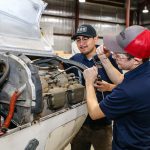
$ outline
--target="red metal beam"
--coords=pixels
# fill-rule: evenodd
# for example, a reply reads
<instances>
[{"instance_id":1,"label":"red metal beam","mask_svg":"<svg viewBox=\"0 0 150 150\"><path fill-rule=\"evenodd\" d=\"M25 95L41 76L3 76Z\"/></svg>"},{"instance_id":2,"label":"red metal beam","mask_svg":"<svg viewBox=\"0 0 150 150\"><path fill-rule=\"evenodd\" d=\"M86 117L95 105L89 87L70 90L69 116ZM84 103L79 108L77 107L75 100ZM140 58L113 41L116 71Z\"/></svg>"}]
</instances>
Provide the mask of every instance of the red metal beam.
<instances>
[{"instance_id":1,"label":"red metal beam","mask_svg":"<svg viewBox=\"0 0 150 150\"><path fill-rule=\"evenodd\" d=\"M130 24L130 0L126 0L126 26L127 28Z\"/></svg>"}]
</instances>

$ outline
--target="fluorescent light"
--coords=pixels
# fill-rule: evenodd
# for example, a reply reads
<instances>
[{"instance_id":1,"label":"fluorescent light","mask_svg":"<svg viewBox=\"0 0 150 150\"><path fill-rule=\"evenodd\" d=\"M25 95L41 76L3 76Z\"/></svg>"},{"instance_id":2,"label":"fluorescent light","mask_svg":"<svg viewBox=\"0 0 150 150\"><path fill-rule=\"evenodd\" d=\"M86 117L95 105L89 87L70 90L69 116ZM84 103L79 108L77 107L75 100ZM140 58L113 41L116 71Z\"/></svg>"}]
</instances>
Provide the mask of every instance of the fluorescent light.
<instances>
[{"instance_id":1,"label":"fluorescent light","mask_svg":"<svg viewBox=\"0 0 150 150\"><path fill-rule=\"evenodd\" d=\"M148 13L149 11L147 7L148 6L145 6L142 12L144 13Z\"/></svg>"},{"instance_id":2,"label":"fluorescent light","mask_svg":"<svg viewBox=\"0 0 150 150\"><path fill-rule=\"evenodd\" d=\"M87 0L79 0L79 2L83 3L84 2Z\"/></svg>"}]
</instances>

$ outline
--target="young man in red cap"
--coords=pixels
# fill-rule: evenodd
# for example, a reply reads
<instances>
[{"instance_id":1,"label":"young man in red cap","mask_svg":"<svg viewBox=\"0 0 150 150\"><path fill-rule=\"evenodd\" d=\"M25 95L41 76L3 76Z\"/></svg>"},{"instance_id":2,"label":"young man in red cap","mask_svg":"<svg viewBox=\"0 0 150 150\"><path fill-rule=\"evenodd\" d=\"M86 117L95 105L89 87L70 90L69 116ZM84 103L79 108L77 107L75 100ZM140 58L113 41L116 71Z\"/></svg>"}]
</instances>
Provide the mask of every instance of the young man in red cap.
<instances>
[{"instance_id":1,"label":"young man in red cap","mask_svg":"<svg viewBox=\"0 0 150 150\"><path fill-rule=\"evenodd\" d=\"M109 119L114 120L112 150L150 150L150 64L149 60L150 54L150 31L147 29L141 26L134 25L134 26L129 27L116 36L108 36L104 37L104 46L112 52L115 59L120 68L125 70L129 70L124 76L124 80L114 89L111 94L107 96L98 104L95 90L93 85L97 77L97 68L95 67L90 68L84 71L84 75L86 84L87 96L87 102L89 114L94 120L108 116ZM107 73L115 76L115 72L108 59L100 51L99 57L102 61L103 65L108 72ZM98 141L101 142L101 139Z\"/></svg>"},{"instance_id":2,"label":"young man in red cap","mask_svg":"<svg viewBox=\"0 0 150 150\"><path fill-rule=\"evenodd\" d=\"M71 150L90 150L92 144L95 150L111 150L112 148L111 144L112 140L112 130L111 121L105 117L101 119L96 120L92 120L89 115L88 115L83 125L71 143ZM78 49L79 47L80 52L72 56L71 59L72 60L79 62L89 67L95 66L95 64L92 58L96 53L96 46L98 39L98 37L95 29L90 25L85 25L85 24L80 26L77 30L77 31L72 38L73 39L74 39L77 44ZM98 85L96 86L98 89L96 93L96 95L98 99L98 101L101 101L106 95L110 94L112 89L115 86L111 81L107 75L107 74L104 68L98 68L98 73L104 81L102 82L100 86ZM109 58L108 58L113 65L119 70L115 61L112 57L113 56L109 56ZM72 72L76 74L77 77L78 75L77 68L70 72ZM85 85L83 76L82 79L82 84ZM101 139L102 143L99 142L99 138ZM98 90L100 90L102 91L98 91Z\"/></svg>"}]
</instances>

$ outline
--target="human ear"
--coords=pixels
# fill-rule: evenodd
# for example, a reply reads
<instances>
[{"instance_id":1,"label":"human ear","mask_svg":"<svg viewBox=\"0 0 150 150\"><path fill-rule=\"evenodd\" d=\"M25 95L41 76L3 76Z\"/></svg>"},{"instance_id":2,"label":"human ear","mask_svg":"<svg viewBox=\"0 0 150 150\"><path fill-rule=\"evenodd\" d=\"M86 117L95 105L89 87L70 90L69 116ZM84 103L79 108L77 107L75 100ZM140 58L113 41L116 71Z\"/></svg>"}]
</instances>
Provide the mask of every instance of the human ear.
<instances>
[{"instance_id":1,"label":"human ear","mask_svg":"<svg viewBox=\"0 0 150 150\"><path fill-rule=\"evenodd\" d=\"M97 43L99 38L98 37L97 35L95 38L94 36L94 40L96 44Z\"/></svg>"},{"instance_id":2,"label":"human ear","mask_svg":"<svg viewBox=\"0 0 150 150\"><path fill-rule=\"evenodd\" d=\"M135 65L139 65L143 63L141 62L143 62L141 58L134 57L134 61L135 59L134 63Z\"/></svg>"}]
</instances>

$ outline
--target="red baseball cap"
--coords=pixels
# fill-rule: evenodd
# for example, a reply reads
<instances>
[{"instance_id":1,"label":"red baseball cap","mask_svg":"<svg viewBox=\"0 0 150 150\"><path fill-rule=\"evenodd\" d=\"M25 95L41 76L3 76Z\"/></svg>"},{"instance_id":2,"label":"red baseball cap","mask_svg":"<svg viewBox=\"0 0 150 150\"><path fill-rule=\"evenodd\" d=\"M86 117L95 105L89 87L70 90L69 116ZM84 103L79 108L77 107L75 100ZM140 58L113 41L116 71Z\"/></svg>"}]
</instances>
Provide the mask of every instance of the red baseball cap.
<instances>
[{"instance_id":1,"label":"red baseball cap","mask_svg":"<svg viewBox=\"0 0 150 150\"><path fill-rule=\"evenodd\" d=\"M105 47L111 51L115 52L124 53L128 53L133 56L139 58L149 58L150 56L150 30L148 30L148 29L138 25L135 25L128 27L117 35L116 36L112 36L108 35L104 36L103 40L104 44Z\"/></svg>"}]
</instances>

